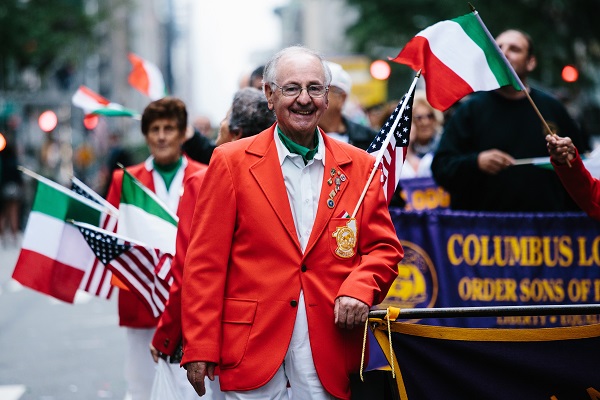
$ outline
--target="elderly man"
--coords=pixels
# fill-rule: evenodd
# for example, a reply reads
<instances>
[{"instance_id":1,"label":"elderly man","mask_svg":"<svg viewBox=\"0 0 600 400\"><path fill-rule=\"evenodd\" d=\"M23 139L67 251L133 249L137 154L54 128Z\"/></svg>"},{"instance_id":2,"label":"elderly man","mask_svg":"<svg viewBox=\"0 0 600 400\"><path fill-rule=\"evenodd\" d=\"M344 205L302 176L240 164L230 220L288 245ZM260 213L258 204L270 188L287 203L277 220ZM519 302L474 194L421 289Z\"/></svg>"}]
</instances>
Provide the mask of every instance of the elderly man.
<instances>
[{"instance_id":1,"label":"elderly man","mask_svg":"<svg viewBox=\"0 0 600 400\"><path fill-rule=\"evenodd\" d=\"M182 298L182 323L184 339L183 364L187 370L189 379L199 395L205 394L204 377L213 378L216 365L220 368L220 384L228 399L286 399L288 381L295 399L350 399L349 374L359 369L363 328L370 306L383 300L397 273L397 264L404 256L388 212L378 176L371 183L355 218L347 218L356 206L373 164L373 158L360 149L328 138L316 125L328 104L327 93L330 81L330 71L319 55L304 47L290 47L279 52L266 64L263 82L269 108L275 111L277 123L256 136L220 146L215 150L196 204L189 249L185 262Z\"/></svg>"}]
</instances>

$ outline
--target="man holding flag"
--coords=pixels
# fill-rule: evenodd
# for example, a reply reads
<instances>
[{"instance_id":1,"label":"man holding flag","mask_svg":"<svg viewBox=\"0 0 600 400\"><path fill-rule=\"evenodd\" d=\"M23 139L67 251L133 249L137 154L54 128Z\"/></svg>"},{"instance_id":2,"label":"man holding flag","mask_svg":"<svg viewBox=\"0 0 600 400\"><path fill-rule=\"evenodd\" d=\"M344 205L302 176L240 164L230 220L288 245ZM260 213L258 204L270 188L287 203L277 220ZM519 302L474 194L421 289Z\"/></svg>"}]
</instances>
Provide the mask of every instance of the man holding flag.
<instances>
[{"instance_id":1,"label":"man holding flag","mask_svg":"<svg viewBox=\"0 0 600 400\"><path fill-rule=\"evenodd\" d=\"M550 212L578 210L553 172L530 165L515 165L516 160L547 155L545 144L545 128L528 101L525 91L516 89L512 86L504 86L496 90L478 92L458 107L448 122L431 166L434 179L451 194L451 208L464 210L525 212L540 211ZM507 30L496 37L496 42L518 76L553 133L570 136L579 148L586 148L582 135L564 107L554 98L528 85L527 77L535 69L537 62L533 50L533 43L528 34L517 30ZM431 86L444 86L444 81L433 82L427 81L428 93Z\"/></svg>"},{"instance_id":2,"label":"man holding flag","mask_svg":"<svg viewBox=\"0 0 600 400\"><path fill-rule=\"evenodd\" d=\"M199 395L205 394L204 377L213 378L215 366L219 367L221 388L230 399L287 398L288 380L294 399L350 399L349 374L359 370L364 326L370 306L382 301L397 274L397 263L402 259L403 251L392 224L380 182L380 171L371 182L355 218L347 218L357 203L374 163L372 157L362 150L328 137L316 124L328 105L327 94L332 75L321 57L307 48L295 46L279 51L266 66L263 81L269 108L275 112L278 122L256 136L239 140L216 148L198 197L184 270L182 294L182 324L184 340L183 364L187 370L189 379Z\"/></svg>"},{"instance_id":3,"label":"man holding flag","mask_svg":"<svg viewBox=\"0 0 600 400\"><path fill-rule=\"evenodd\" d=\"M143 112L141 120L141 129L151 154L145 162L127 168L128 172L157 196L173 212L177 211L182 193L184 180L194 173L207 167L189 159L182 153L181 146L184 141L187 124L187 111L184 103L177 98L166 97L150 103ZM119 325L127 329L128 347L126 361L126 378L132 399L147 400L150 396L155 370L155 365L148 351L158 320L141 300L133 292L123 289L119 291L118 305L119 313ZM124 182L124 172L120 169L114 173L106 199L115 206L119 206ZM132 230L126 232L128 237L137 240L145 239L130 235L135 230L154 232L159 225L143 226L144 220L133 221ZM174 228L172 237L163 240L171 252L175 245L175 236L176 228ZM120 206L119 225L123 225L127 213L122 211ZM182 372L176 371L175 376L186 377ZM153 243L144 240L145 244L160 247ZM131 204L125 205L131 210Z\"/></svg>"}]
</instances>

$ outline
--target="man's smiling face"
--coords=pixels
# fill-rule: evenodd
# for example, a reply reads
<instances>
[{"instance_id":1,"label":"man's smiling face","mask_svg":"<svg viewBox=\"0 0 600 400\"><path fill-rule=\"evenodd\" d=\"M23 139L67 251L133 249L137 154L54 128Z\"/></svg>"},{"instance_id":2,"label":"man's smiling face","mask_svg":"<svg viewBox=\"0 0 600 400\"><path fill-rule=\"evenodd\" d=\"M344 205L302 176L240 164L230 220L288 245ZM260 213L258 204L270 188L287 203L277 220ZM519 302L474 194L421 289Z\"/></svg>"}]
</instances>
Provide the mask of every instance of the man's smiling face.
<instances>
[{"instance_id":1,"label":"man's smiling face","mask_svg":"<svg viewBox=\"0 0 600 400\"><path fill-rule=\"evenodd\" d=\"M270 110L274 110L279 126L285 135L297 143L302 144L304 138L311 138L321 116L328 106L328 99L327 95L311 98L306 90L302 90L298 96L285 97L276 85L272 88L268 83L265 87ZM281 87L292 84L307 88L312 85L325 85L325 73L321 61L316 57L309 54L298 53L285 56L278 61L276 72L276 79L275 83Z\"/></svg>"}]
</instances>

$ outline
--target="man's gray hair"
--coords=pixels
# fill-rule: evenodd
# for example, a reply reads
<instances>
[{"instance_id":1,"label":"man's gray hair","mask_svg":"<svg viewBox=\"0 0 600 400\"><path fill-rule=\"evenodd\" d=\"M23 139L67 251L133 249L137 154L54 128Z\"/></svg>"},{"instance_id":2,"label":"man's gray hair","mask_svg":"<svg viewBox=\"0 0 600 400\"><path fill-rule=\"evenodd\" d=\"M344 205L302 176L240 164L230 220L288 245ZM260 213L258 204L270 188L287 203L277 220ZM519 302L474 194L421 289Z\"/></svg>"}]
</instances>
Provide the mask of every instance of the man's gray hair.
<instances>
[{"instance_id":1,"label":"man's gray hair","mask_svg":"<svg viewBox=\"0 0 600 400\"><path fill-rule=\"evenodd\" d=\"M276 119L275 114L269 109L267 100L263 92L255 88L247 87L237 91L234 96L229 121L229 130L232 132L242 132L242 137L252 136L259 133L272 125Z\"/></svg>"},{"instance_id":2,"label":"man's gray hair","mask_svg":"<svg viewBox=\"0 0 600 400\"><path fill-rule=\"evenodd\" d=\"M296 54L307 54L316 57L320 62L323 68L325 79L324 85L329 87L332 76L331 72L322 55L315 51L303 46L297 45L285 48L281 50L270 59L265 66L263 77L263 86L269 84L273 90L271 84L275 81L278 64L281 59L285 56Z\"/></svg>"}]
</instances>

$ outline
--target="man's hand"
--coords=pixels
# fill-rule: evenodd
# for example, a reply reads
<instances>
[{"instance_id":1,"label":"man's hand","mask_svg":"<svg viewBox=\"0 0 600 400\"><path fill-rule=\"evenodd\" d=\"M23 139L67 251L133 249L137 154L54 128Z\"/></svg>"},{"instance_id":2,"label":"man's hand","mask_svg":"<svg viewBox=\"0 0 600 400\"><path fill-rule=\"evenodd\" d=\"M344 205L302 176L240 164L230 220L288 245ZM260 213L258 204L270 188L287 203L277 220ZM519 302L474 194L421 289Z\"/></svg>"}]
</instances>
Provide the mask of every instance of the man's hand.
<instances>
[{"instance_id":1,"label":"man's hand","mask_svg":"<svg viewBox=\"0 0 600 400\"><path fill-rule=\"evenodd\" d=\"M569 137L560 137L556 135L547 135L546 138L548 151L552 159L555 163L560 165L566 163L574 159L575 155L575 147Z\"/></svg>"},{"instance_id":2,"label":"man's hand","mask_svg":"<svg viewBox=\"0 0 600 400\"><path fill-rule=\"evenodd\" d=\"M195 390L198 395L202 396L206 393L205 382L206 375L212 381L214 381L214 371L216 364L211 362L204 362L200 361L198 362L193 362L185 364L184 367L187 371L187 376L188 380Z\"/></svg>"},{"instance_id":3,"label":"man's hand","mask_svg":"<svg viewBox=\"0 0 600 400\"><path fill-rule=\"evenodd\" d=\"M495 149L483 151L478 155L477 161L479 169L483 172L492 175L496 175L496 174L514 164L514 159L508 154L499 150Z\"/></svg>"},{"instance_id":4,"label":"man's hand","mask_svg":"<svg viewBox=\"0 0 600 400\"><path fill-rule=\"evenodd\" d=\"M166 355L157 350L151 343L150 346L150 351L153 359L155 363L158 363L158 359L161 358L166 358Z\"/></svg>"},{"instance_id":5,"label":"man's hand","mask_svg":"<svg viewBox=\"0 0 600 400\"><path fill-rule=\"evenodd\" d=\"M357 326L362 326L367 321L369 310L369 306L361 301L351 297L345 296L341 296L337 298L336 297L334 309L335 323L340 328L352 329Z\"/></svg>"}]
</instances>

